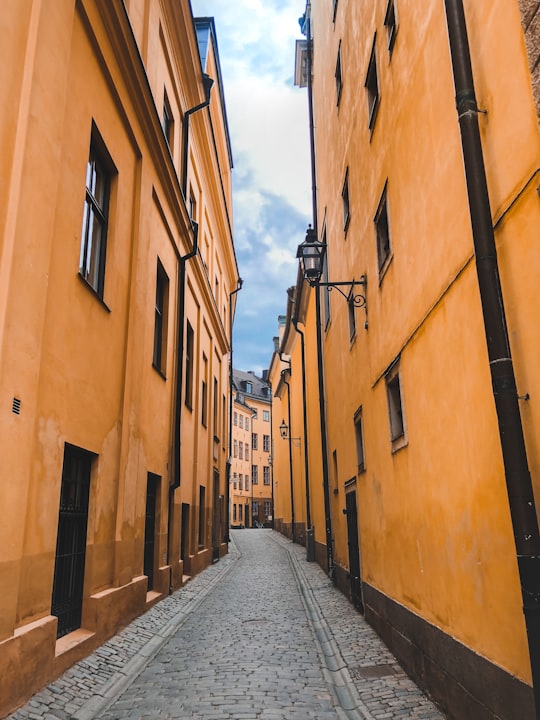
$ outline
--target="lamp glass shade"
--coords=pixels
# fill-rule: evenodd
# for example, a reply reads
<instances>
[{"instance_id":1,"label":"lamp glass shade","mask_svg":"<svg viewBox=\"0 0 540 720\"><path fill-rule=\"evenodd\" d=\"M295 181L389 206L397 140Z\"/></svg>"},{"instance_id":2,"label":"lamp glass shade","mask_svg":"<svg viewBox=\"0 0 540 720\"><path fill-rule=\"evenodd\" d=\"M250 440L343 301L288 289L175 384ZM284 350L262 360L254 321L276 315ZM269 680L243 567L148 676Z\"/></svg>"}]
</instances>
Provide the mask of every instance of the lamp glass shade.
<instances>
[{"instance_id":1,"label":"lamp glass shade","mask_svg":"<svg viewBox=\"0 0 540 720\"><path fill-rule=\"evenodd\" d=\"M309 282L316 282L321 278L326 248L326 244L319 242L316 237L314 229L309 228L306 234L305 240L298 247L296 256L300 261L302 272L305 279Z\"/></svg>"}]
</instances>

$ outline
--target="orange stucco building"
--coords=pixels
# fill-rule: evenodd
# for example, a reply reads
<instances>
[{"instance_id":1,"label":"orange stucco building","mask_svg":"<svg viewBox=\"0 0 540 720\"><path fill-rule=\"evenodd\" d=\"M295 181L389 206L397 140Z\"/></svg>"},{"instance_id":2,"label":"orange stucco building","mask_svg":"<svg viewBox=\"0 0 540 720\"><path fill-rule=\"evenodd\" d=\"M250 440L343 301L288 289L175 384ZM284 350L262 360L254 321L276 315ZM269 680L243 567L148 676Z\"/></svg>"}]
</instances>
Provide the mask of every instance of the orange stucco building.
<instances>
[{"instance_id":1,"label":"orange stucco building","mask_svg":"<svg viewBox=\"0 0 540 720\"><path fill-rule=\"evenodd\" d=\"M451 717L535 717L531 683L540 697L535 601L537 524L534 506L540 502L540 386L535 370L540 348L536 284L540 267L537 239L539 223L538 38L539 3L464 0L463 5L477 106L473 105L471 89L460 93L459 60L450 49L456 2L418 3L411 0L377 0L367 4L344 0L307 3L303 39L297 47L297 84L307 85L314 146L314 236L327 250L318 291L300 277L290 294L286 328L269 374L275 395L284 369L291 389L293 435L307 438L307 468L292 459L296 523L306 522L308 494L316 557L398 656L403 665ZM475 225L475 182L470 180L471 154L464 137L477 122L488 193L486 234L494 239L489 283L500 278L500 302L485 299L484 259ZM528 468L521 462L524 494L516 493L515 460L504 453L516 424L521 425L533 492L527 496ZM491 323L493 313L509 340L501 357L494 356ZM276 484L276 512L291 522L290 489ZM498 380L496 367L508 366L511 351L515 382ZM287 447L276 445L275 469L286 473ZM274 417L282 419L287 393L274 398ZM525 496L522 526L515 495ZM301 355L298 326L305 336L305 363ZM353 283L340 289L323 283Z\"/></svg>"},{"instance_id":2,"label":"orange stucco building","mask_svg":"<svg viewBox=\"0 0 540 720\"><path fill-rule=\"evenodd\" d=\"M232 235L231 154L215 30L212 18L193 20L189 0L179 2L86 0L8 2L2 9L1 96L0 275L0 443L2 450L0 549L0 714L9 710L148 607L226 551L226 496L229 294L238 278Z\"/></svg>"}]
</instances>

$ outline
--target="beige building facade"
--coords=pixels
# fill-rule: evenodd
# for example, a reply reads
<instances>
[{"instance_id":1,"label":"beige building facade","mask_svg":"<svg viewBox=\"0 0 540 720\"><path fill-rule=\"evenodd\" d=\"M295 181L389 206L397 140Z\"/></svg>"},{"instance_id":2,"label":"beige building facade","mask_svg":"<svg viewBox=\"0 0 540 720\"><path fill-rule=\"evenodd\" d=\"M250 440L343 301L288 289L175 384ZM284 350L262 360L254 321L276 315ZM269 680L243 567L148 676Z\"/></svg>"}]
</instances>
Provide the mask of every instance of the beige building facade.
<instances>
[{"instance_id":1,"label":"beige building facade","mask_svg":"<svg viewBox=\"0 0 540 720\"><path fill-rule=\"evenodd\" d=\"M233 387L232 460L230 486L230 523L232 527L256 528L273 526L272 434L272 409L271 392L266 376L260 378L252 371L247 372L234 369L233 374Z\"/></svg>"},{"instance_id":2,"label":"beige building facade","mask_svg":"<svg viewBox=\"0 0 540 720\"><path fill-rule=\"evenodd\" d=\"M42 2L9 2L1 9L4 38L0 54L4 70L0 84L4 110L0 124L3 181L0 185L0 395L4 409L0 419L3 471L0 486L0 714L7 712L154 603L226 552L226 487L229 326L228 297L238 278L232 235L231 156L215 29L212 19L193 20L189 0L166 4L157 1L49 0Z\"/></svg>"}]
</instances>

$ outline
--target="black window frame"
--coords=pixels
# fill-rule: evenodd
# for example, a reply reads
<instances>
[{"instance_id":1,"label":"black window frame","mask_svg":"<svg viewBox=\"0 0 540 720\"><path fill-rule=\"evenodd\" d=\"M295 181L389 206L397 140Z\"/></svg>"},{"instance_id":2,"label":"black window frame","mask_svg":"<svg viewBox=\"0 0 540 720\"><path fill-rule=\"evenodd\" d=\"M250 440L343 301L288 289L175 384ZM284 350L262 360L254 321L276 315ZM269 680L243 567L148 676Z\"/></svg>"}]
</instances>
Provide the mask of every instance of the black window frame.
<instances>
[{"instance_id":1,"label":"black window frame","mask_svg":"<svg viewBox=\"0 0 540 720\"><path fill-rule=\"evenodd\" d=\"M164 91L162 123L162 128L168 147L172 152L174 132L174 117L166 90Z\"/></svg>"},{"instance_id":2,"label":"black window frame","mask_svg":"<svg viewBox=\"0 0 540 720\"><path fill-rule=\"evenodd\" d=\"M362 406L360 406L354 416L355 438L357 461L357 472L360 473L365 472L366 468L365 451L364 435L363 412Z\"/></svg>"},{"instance_id":3,"label":"black window frame","mask_svg":"<svg viewBox=\"0 0 540 720\"><path fill-rule=\"evenodd\" d=\"M390 438L393 453L407 445L407 439L403 395L403 390L401 378L401 365L400 358L397 358L385 374L385 380L389 420Z\"/></svg>"},{"instance_id":4,"label":"black window frame","mask_svg":"<svg viewBox=\"0 0 540 720\"><path fill-rule=\"evenodd\" d=\"M92 127L88 162L86 166L86 175L85 184L86 188L81 235L81 242L79 262L79 275L92 290L103 300L104 294L107 248L109 237L110 212L112 187L117 171L104 142L94 123ZM96 242L94 235L95 222L99 225L100 231Z\"/></svg>"},{"instance_id":5,"label":"black window frame","mask_svg":"<svg viewBox=\"0 0 540 720\"><path fill-rule=\"evenodd\" d=\"M393 51L398 29L398 23L396 9L396 4L395 0L388 0L388 3L385 15L384 24L387 35L387 46L389 55L391 56Z\"/></svg>"},{"instance_id":6,"label":"black window frame","mask_svg":"<svg viewBox=\"0 0 540 720\"><path fill-rule=\"evenodd\" d=\"M154 319L153 367L164 377L166 377L167 349L168 304L169 294L169 279L162 264L158 258L157 262L156 279L156 289Z\"/></svg>"},{"instance_id":7,"label":"black window frame","mask_svg":"<svg viewBox=\"0 0 540 720\"><path fill-rule=\"evenodd\" d=\"M378 75L377 65L376 44L377 35L375 33L364 86L366 90L368 114L368 129L373 132L380 104L380 95Z\"/></svg>"},{"instance_id":8,"label":"black window frame","mask_svg":"<svg viewBox=\"0 0 540 720\"><path fill-rule=\"evenodd\" d=\"M194 349L195 345L194 338L194 331L189 321L186 321L186 334L185 357L185 371L186 375L185 380L185 404L191 411L193 408L194 369Z\"/></svg>"},{"instance_id":9,"label":"black window frame","mask_svg":"<svg viewBox=\"0 0 540 720\"><path fill-rule=\"evenodd\" d=\"M342 55L342 50L341 52L342 45L340 40L338 47L334 76L335 77L336 93L336 104L339 108L341 100L343 88L343 78Z\"/></svg>"},{"instance_id":10,"label":"black window frame","mask_svg":"<svg viewBox=\"0 0 540 720\"><path fill-rule=\"evenodd\" d=\"M342 200L343 212L343 228L346 235L350 222L351 215L350 200L349 173L349 169L347 166L346 170L342 188L341 196Z\"/></svg>"},{"instance_id":11,"label":"black window frame","mask_svg":"<svg viewBox=\"0 0 540 720\"><path fill-rule=\"evenodd\" d=\"M386 182L380 197L376 212L374 216L374 220L376 239L378 270L380 279L382 278L391 260L393 254L388 209L388 183Z\"/></svg>"}]
</instances>

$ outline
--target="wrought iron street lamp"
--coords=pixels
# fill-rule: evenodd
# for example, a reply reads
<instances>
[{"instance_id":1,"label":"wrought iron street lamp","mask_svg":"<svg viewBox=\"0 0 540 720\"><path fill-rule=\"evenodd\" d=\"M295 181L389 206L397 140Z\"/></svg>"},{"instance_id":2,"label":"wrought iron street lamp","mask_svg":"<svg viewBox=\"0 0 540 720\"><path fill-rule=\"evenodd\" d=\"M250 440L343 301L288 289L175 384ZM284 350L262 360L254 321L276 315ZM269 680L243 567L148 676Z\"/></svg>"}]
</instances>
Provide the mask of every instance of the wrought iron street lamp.
<instances>
[{"instance_id":1,"label":"wrought iron street lamp","mask_svg":"<svg viewBox=\"0 0 540 720\"><path fill-rule=\"evenodd\" d=\"M355 307L366 309L366 328L367 330L367 298L365 292L367 285L367 275L362 275L358 280L329 282L321 281L327 249L327 245L318 240L314 229L309 226L304 242L298 246L296 256L299 261L303 276L311 287L325 287L331 290L335 288L347 301L352 303ZM357 285L364 287L363 293L358 293L354 290ZM349 287L349 292L345 293L341 287Z\"/></svg>"}]
</instances>

